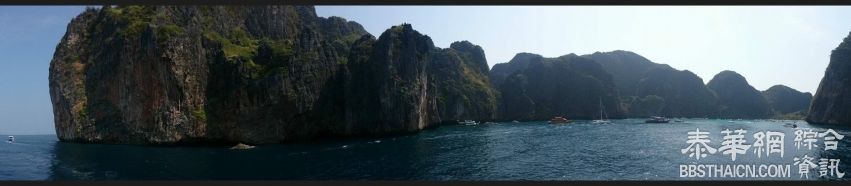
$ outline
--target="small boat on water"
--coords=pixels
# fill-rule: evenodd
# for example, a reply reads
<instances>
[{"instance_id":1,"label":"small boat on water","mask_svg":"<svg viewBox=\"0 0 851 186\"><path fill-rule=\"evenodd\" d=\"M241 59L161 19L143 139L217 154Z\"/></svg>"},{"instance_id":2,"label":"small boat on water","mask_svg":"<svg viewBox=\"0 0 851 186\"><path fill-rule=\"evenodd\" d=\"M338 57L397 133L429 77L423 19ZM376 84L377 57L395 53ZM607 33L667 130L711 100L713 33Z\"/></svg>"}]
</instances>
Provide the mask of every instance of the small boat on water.
<instances>
[{"instance_id":1,"label":"small boat on water","mask_svg":"<svg viewBox=\"0 0 851 186\"><path fill-rule=\"evenodd\" d=\"M602 101L601 98L599 103L600 113L600 119L596 120L593 120L592 123L597 124L609 124L612 122L608 120L604 110L603 107Z\"/></svg>"},{"instance_id":2,"label":"small boat on water","mask_svg":"<svg viewBox=\"0 0 851 186\"><path fill-rule=\"evenodd\" d=\"M513 120L512 123L519 123L519 121L515 120Z\"/></svg>"},{"instance_id":3,"label":"small boat on water","mask_svg":"<svg viewBox=\"0 0 851 186\"><path fill-rule=\"evenodd\" d=\"M793 128L797 128L797 121L793 123L787 122L784 124L784 127Z\"/></svg>"},{"instance_id":4,"label":"small boat on water","mask_svg":"<svg viewBox=\"0 0 851 186\"><path fill-rule=\"evenodd\" d=\"M470 125L477 125L478 123L472 120L465 120L463 121L459 121L459 124Z\"/></svg>"},{"instance_id":5,"label":"small boat on water","mask_svg":"<svg viewBox=\"0 0 851 186\"><path fill-rule=\"evenodd\" d=\"M657 116L652 116L651 118L645 121L645 123L668 123L671 121L668 119L663 117Z\"/></svg>"},{"instance_id":6,"label":"small boat on water","mask_svg":"<svg viewBox=\"0 0 851 186\"><path fill-rule=\"evenodd\" d=\"M790 123L786 123L785 122L784 127L791 128L797 128L797 125L795 124Z\"/></svg>"},{"instance_id":7,"label":"small boat on water","mask_svg":"<svg viewBox=\"0 0 851 186\"><path fill-rule=\"evenodd\" d=\"M232 150L243 150L255 148L255 146L245 144L241 143L238 143L238 144L230 148Z\"/></svg>"},{"instance_id":8,"label":"small boat on water","mask_svg":"<svg viewBox=\"0 0 851 186\"><path fill-rule=\"evenodd\" d=\"M564 117L555 117L548 122L551 124L556 124L567 123L571 121L569 120Z\"/></svg>"},{"instance_id":9,"label":"small boat on water","mask_svg":"<svg viewBox=\"0 0 851 186\"><path fill-rule=\"evenodd\" d=\"M593 120L592 123L595 124L609 124L612 122L608 120Z\"/></svg>"},{"instance_id":10,"label":"small boat on water","mask_svg":"<svg viewBox=\"0 0 851 186\"><path fill-rule=\"evenodd\" d=\"M8 136L7 144L8 143L14 143L15 141L14 136Z\"/></svg>"}]
</instances>

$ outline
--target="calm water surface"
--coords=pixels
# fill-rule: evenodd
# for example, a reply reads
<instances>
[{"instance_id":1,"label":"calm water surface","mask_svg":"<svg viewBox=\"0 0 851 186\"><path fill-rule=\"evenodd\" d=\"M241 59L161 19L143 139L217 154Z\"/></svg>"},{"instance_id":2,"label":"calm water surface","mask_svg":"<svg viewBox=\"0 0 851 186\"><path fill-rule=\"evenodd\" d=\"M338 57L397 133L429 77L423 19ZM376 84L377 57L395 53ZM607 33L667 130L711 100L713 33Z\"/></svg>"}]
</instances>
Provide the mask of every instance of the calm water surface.
<instances>
[{"instance_id":1,"label":"calm water surface","mask_svg":"<svg viewBox=\"0 0 851 186\"><path fill-rule=\"evenodd\" d=\"M184 179L218 180L237 179L309 180L683 180L679 176L679 164L792 164L793 158L805 155L841 159L839 171L851 171L851 136L839 142L839 150L824 151L821 138L817 143L821 147L810 150L796 148L793 143L795 129L785 126L783 122L748 120L731 121L725 120L686 120L682 123L646 124L640 119L626 119L610 124L592 124L586 121L579 121L568 124L554 125L543 122L502 123L471 126L446 126L412 135L392 137L352 140L339 140L305 144L262 145L250 150L230 150L224 147L159 147L61 143L52 135L30 135L16 136L17 143L0 143L0 180L129 180L152 179L161 180ZM710 147L719 148L723 129L747 129L747 144L752 144L752 134L759 131L778 131L786 134L784 157L776 156L757 158L752 149L732 162L729 156L717 153L696 161L679 151L687 146L687 132L697 128L710 132ZM836 126L812 126L800 121L797 126L822 132L830 128L844 135L851 135L851 128ZM792 177L781 179L802 180L797 173L797 166L792 166ZM817 170L813 170L809 179L825 179L817 177Z\"/></svg>"}]
</instances>

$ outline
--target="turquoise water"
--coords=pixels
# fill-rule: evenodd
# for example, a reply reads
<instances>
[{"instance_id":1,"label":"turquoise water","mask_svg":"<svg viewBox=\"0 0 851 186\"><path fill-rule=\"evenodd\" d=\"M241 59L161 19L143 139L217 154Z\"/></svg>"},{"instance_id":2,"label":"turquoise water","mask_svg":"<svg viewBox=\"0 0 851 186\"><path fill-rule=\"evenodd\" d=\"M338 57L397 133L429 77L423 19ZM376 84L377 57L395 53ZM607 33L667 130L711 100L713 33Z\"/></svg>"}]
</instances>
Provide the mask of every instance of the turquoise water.
<instances>
[{"instance_id":1,"label":"turquoise water","mask_svg":"<svg viewBox=\"0 0 851 186\"><path fill-rule=\"evenodd\" d=\"M568 124L554 125L543 122L532 122L445 126L415 134L403 136L348 140L334 140L305 144L262 145L250 150L230 150L225 147L160 147L61 143L52 135L16 135L17 143L0 143L0 180L171 180L180 179L203 180L259 179L270 180L617 180L764 179L802 180L792 158L805 155L840 159L840 173L851 169L851 136L840 140L838 150L825 151L819 138L819 148L797 150L793 143L795 129L782 125L787 122L747 120L686 120L682 123L646 124L640 119L614 120L614 124L592 124L587 121L578 121ZM754 132L767 130L785 133L784 158L774 154L769 157L756 158L752 148L734 161L719 152L697 160L679 151L687 146L687 132L696 129L710 132L710 146L718 148L721 144L723 129L746 129L746 143L751 145ZM792 164L791 177L781 178L680 178L679 164ZM799 121L798 128L812 128L820 133L829 128L845 135L851 135L851 129L837 126L812 126ZM818 176L817 170L812 170L808 179L831 179Z\"/></svg>"}]
</instances>

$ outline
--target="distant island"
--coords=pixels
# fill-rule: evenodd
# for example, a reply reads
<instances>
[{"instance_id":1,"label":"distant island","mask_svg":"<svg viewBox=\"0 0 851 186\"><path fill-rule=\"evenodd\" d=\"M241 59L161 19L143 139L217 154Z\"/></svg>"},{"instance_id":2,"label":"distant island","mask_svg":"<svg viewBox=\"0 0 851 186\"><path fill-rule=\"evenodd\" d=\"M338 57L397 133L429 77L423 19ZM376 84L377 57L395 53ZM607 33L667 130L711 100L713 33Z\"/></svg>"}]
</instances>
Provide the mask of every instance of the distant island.
<instances>
[{"instance_id":1,"label":"distant island","mask_svg":"<svg viewBox=\"0 0 851 186\"><path fill-rule=\"evenodd\" d=\"M378 38L369 34L360 24L337 17L319 18L312 6L269 6L247 7L205 6L105 6L101 8L89 8L72 20L51 61L49 78L57 135L61 141L93 143L144 144L236 143L256 144L275 143L336 137L404 134L465 120L488 121L547 120L555 116L566 116L572 119L594 119L602 109L612 118L661 116L694 118L801 119L816 123L851 123L848 112L851 102L835 102L849 96L846 67L838 64L851 59L848 38L832 55L831 65L815 97L779 84L764 91L754 89L741 74L731 71L722 71L706 84L694 73L653 62L630 51L598 52L586 55L569 54L551 59L531 53L518 53L512 60L489 67L482 47L466 41L453 42L448 48L435 47L430 37L415 31L410 23L387 28Z\"/></svg>"}]
</instances>

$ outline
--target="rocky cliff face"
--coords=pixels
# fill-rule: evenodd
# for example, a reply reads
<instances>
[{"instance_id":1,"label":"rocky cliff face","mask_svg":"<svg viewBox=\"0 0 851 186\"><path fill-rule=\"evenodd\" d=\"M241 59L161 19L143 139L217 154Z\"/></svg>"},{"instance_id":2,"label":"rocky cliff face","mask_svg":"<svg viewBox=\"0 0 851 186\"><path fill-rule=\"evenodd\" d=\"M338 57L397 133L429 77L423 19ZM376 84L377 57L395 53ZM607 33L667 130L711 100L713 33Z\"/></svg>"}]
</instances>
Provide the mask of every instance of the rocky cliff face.
<instances>
[{"instance_id":1,"label":"rocky cliff face","mask_svg":"<svg viewBox=\"0 0 851 186\"><path fill-rule=\"evenodd\" d=\"M821 81L814 97L807 116L806 121L810 123L825 124L851 124L851 33L838 47L831 52L830 62Z\"/></svg>"},{"instance_id":2,"label":"rocky cliff face","mask_svg":"<svg viewBox=\"0 0 851 186\"><path fill-rule=\"evenodd\" d=\"M708 89L701 78L689 71L681 71L664 64L657 64L635 53L628 51L617 50L609 52L597 52L583 56L593 59L602 65L604 69L610 73L630 117L646 117L655 115L673 117L714 117L718 115L717 106L717 99L712 91Z\"/></svg>"},{"instance_id":3,"label":"rocky cliff face","mask_svg":"<svg viewBox=\"0 0 851 186\"><path fill-rule=\"evenodd\" d=\"M720 103L719 113L719 117L724 118L740 118L744 119L763 118L767 118L771 116L771 109L766 100L759 91L749 85L745 78L737 73L732 71L723 71L716 75L707 83L707 87L714 91L719 99Z\"/></svg>"},{"instance_id":4,"label":"rocky cliff face","mask_svg":"<svg viewBox=\"0 0 851 186\"><path fill-rule=\"evenodd\" d=\"M509 120L547 120L555 116L565 116L575 119L591 119L599 117L601 100L605 110L611 118L623 117L623 110L620 106L617 93L610 74L603 69L599 64L590 59L571 54L555 58L544 58L540 56L520 53L510 63L499 66L512 67L525 67L510 73L499 86L502 97L502 119Z\"/></svg>"},{"instance_id":5,"label":"rocky cliff face","mask_svg":"<svg viewBox=\"0 0 851 186\"><path fill-rule=\"evenodd\" d=\"M596 52L592 54L584 55L582 57L588 57L601 64L603 68L611 74L614 83L621 96L626 97L635 96L638 87L639 81L643 79L647 73L651 70L659 68L673 70L670 66L663 64L657 64L633 52L620 50L608 52Z\"/></svg>"},{"instance_id":6,"label":"rocky cliff face","mask_svg":"<svg viewBox=\"0 0 851 186\"><path fill-rule=\"evenodd\" d=\"M356 85L348 86L349 92L359 96L338 95L333 97L344 101L374 97L363 104L348 104L352 108L347 108L344 112L351 116L364 117L367 122L362 122L356 119L352 119L349 128L360 127L364 133L373 134L389 133L396 131L414 132L428 127L435 121L431 116L437 113L435 100L437 96L430 84L427 69L430 65L429 52L435 49L431 39L413 30L410 24L392 27L386 31L374 42L368 60L356 62L352 67L362 69L355 71L351 71L351 76L361 81L350 81ZM333 115L337 112L327 112L322 115Z\"/></svg>"},{"instance_id":7,"label":"rocky cliff face","mask_svg":"<svg viewBox=\"0 0 851 186\"><path fill-rule=\"evenodd\" d=\"M469 119L479 120L482 119L492 119L497 118L498 114L499 93L491 87L487 62L481 47L466 41L452 43L448 49L437 50L432 52L432 62L429 69L429 73L434 80L434 87L441 96L436 100L438 109L440 112L438 120L443 121L453 121Z\"/></svg>"},{"instance_id":8,"label":"rocky cliff face","mask_svg":"<svg viewBox=\"0 0 851 186\"><path fill-rule=\"evenodd\" d=\"M805 115L809 107L812 98L812 94L808 92L804 93L783 85L775 85L764 91L762 91L763 96L765 97L772 109L776 115L781 115L793 113L800 113Z\"/></svg>"},{"instance_id":9,"label":"rocky cliff face","mask_svg":"<svg viewBox=\"0 0 851 186\"><path fill-rule=\"evenodd\" d=\"M235 7L162 6L158 7L128 6L89 9L72 20L51 61L50 88L58 137L63 141L146 144L233 142L268 143L333 136L370 135L417 131L443 121L458 119L486 120L495 117L497 93L487 86L489 82L481 47L465 42L454 43L449 49L435 48L430 38L417 32L409 25L396 26L385 31L377 40L356 23L336 17L326 18L317 17L312 7L289 6ZM470 96L455 100L457 94Z\"/></svg>"},{"instance_id":10,"label":"rocky cliff face","mask_svg":"<svg viewBox=\"0 0 851 186\"><path fill-rule=\"evenodd\" d=\"M489 76L491 81L492 87L499 89L505 79L510 75L518 71L524 70L529 66L530 61L541 60L543 57L537 54L527 53L517 53L509 62L496 64L491 68Z\"/></svg>"},{"instance_id":11,"label":"rocky cliff face","mask_svg":"<svg viewBox=\"0 0 851 186\"><path fill-rule=\"evenodd\" d=\"M346 90L350 95L335 96L335 98L347 98L346 121L352 122L347 127L364 128L358 131L375 130L375 123L382 124L377 132L367 132L371 134L390 133L394 131L416 131L432 126L437 123L450 122L467 119L478 120L493 120L496 116L498 93L489 86L488 72L481 67L487 65L482 48L466 41L452 43L450 48L442 49L435 47L431 39L414 30L410 24L391 27L381 35L378 40L371 44L363 43L362 45L371 45L371 53L368 58L355 53L349 57L357 63L347 65L350 75ZM394 128L399 123L404 123L406 127ZM370 47L363 46L362 50L369 50Z\"/></svg>"},{"instance_id":12,"label":"rocky cliff face","mask_svg":"<svg viewBox=\"0 0 851 186\"><path fill-rule=\"evenodd\" d=\"M703 80L692 72L686 70L682 71L676 70L672 68L657 68L647 72L641 80L637 83L635 95L639 98L644 98L650 96L658 96L664 104L657 110L646 110L639 107L629 109L631 116L643 116L658 115L670 117L684 117L691 118L698 117L703 118L718 117L718 99L715 94L703 84ZM644 104L643 100L638 100L638 104ZM655 114L651 111L657 111Z\"/></svg>"},{"instance_id":13,"label":"rocky cliff face","mask_svg":"<svg viewBox=\"0 0 851 186\"><path fill-rule=\"evenodd\" d=\"M798 118L804 112L788 111L799 107L806 102L806 94L795 91L775 88L764 93L758 91L748 84L744 77L732 71L721 72L708 84L704 84L702 78L687 70L678 70L664 64L658 64L632 52L619 50L609 52L598 52L580 57L597 64L597 68L588 69L566 68L562 74L583 73L607 75L587 75L585 83L574 84L578 87L594 87L602 83L603 87L612 86L617 90L618 100L613 101L621 107L623 115L630 117L641 117L656 116L698 118L776 118L791 119ZM556 78L556 75L547 75L548 71L558 70L558 68L530 71L535 64L557 63L562 60L572 61L568 57L552 58L545 58L537 54L519 53L509 62L494 65L490 74L492 85L502 93L502 119L536 120L547 119L548 115L560 115L552 112L555 98L543 99L545 97L555 97L554 93L540 93L552 90L552 86L578 78ZM564 97L585 95L579 90L560 90L557 94ZM587 118L586 113L564 114L570 117ZM573 103L593 110L595 106L580 102ZM606 97L609 93L603 91L598 93ZM777 107L778 112L773 112L773 107ZM763 94L772 98L767 100ZM613 85L606 85L609 80ZM547 88L539 88L543 86L551 86ZM552 66L538 65L550 68Z\"/></svg>"}]
</instances>

